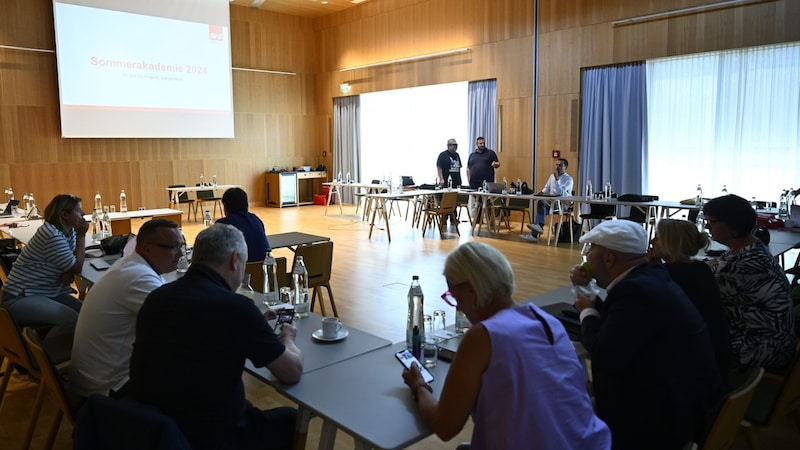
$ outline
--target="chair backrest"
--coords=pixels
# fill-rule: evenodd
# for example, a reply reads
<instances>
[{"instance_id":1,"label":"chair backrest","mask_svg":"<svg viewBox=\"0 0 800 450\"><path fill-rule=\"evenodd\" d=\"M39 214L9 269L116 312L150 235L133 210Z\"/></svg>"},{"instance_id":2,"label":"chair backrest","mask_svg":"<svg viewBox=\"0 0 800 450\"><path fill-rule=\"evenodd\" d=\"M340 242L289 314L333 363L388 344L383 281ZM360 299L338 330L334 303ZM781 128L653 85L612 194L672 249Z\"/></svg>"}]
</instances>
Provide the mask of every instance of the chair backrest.
<instances>
[{"instance_id":1,"label":"chair backrest","mask_svg":"<svg viewBox=\"0 0 800 450\"><path fill-rule=\"evenodd\" d=\"M251 275L251 287L257 292L263 293L264 283L263 261L247 262L246 264L245 273ZM276 257L276 275L278 288L286 285L285 282L285 276L287 265L287 259L284 257Z\"/></svg>"},{"instance_id":2,"label":"chair backrest","mask_svg":"<svg viewBox=\"0 0 800 450\"><path fill-rule=\"evenodd\" d=\"M775 401L768 419L768 423L772 423L774 420L782 418L794 411L800 410L800 352L796 352L793 365L785 377L782 385Z\"/></svg>"},{"instance_id":3,"label":"chair backrest","mask_svg":"<svg viewBox=\"0 0 800 450\"><path fill-rule=\"evenodd\" d=\"M94 394L87 399L78 416L74 436L74 450L106 450L140 448L171 450L190 450L191 446L174 420L153 406L143 404L129 398L114 399L98 394Z\"/></svg>"},{"instance_id":4,"label":"chair backrest","mask_svg":"<svg viewBox=\"0 0 800 450\"><path fill-rule=\"evenodd\" d=\"M186 202L190 201L188 197L188 193L184 192L181 192L178 198L179 202L179 203ZM187 186L183 185L178 184L180 185L173 185L167 186L170 188L183 188ZM170 202L172 199L172 192L168 191Z\"/></svg>"},{"instance_id":5,"label":"chair backrest","mask_svg":"<svg viewBox=\"0 0 800 450\"><path fill-rule=\"evenodd\" d=\"M295 252L295 256L303 256L305 266L308 273L308 280L310 288L323 285L329 282L331 276L332 266L333 244L332 240L327 242L298 246ZM292 268L294 271L294 262Z\"/></svg>"},{"instance_id":6,"label":"chair backrest","mask_svg":"<svg viewBox=\"0 0 800 450\"><path fill-rule=\"evenodd\" d=\"M40 368L39 373L41 377L41 381L55 401L71 425L75 425L76 402L70 400L63 380L48 353L42 345L37 331L31 327L25 327L22 332L24 339Z\"/></svg>"},{"instance_id":7,"label":"chair backrest","mask_svg":"<svg viewBox=\"0 0 800 450\"><path fill-rule=\"evenodd\" d=\"M4 357L9 360L6 370L11 370L14 364L34 373L38 373L38 368L33 362L26 348L21 335L10 313L4 308L0 307L0 356Z\"/></svg>"},{"instance_id":8,"label":"chair backrest","mask_svg":"<svg viewBox=\"0 0 800 450\"><path fill-rule=\"evenodd\" d=\"M196 196L198 200L216 200L215 195L213 190L199 190L197 191L196 192ZM198 183L197 186L201 186Z\"/></svg>"},{"instance_id":9,"label":"chair backrest","mask_svg":"<svg viewBox=\"0 0 800 450\"><path fill-rule=\"evenodd\" d=\"M745 381L737 388L725 397L720 407L716 417L704 442L703 449L717 449L730 448L736 439L742 420L756 388L764 373L764 368L753 369Z\"/></svg>"},{"instance_id":10,"label":"chair backrest","mask_svg":"<svg viewBox=\"0 0 800 450\"><path fill-rule=\"evenodd\" d=\"M455 210L457 202L458 196L458 192L447 192L443 193L438 210L438 214L443 215L448 215L452 214Z\"/></svg>"},{"instance_id":11,"label":"chair backrest","mask_svg":"<svg viewBox=\"0 0 800 450\"><path fill-rule=\"evenodd\" d=\"M501 183L491 182L487 182L486 187L489 193L502 193L503 188L503 184Z\"/></svg>"}]
</instances>

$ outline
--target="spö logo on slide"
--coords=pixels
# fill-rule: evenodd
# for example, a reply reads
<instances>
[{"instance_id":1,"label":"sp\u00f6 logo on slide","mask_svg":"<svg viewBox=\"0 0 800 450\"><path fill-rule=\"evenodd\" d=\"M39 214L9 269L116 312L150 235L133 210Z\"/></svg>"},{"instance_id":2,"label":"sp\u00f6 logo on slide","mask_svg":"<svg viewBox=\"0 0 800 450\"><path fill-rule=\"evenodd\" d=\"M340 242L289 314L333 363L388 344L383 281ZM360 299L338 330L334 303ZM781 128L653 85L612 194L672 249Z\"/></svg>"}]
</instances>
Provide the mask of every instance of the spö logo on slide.
<instances>
[{"instance_id":1,"label":"sp\u00f6 logo on slide","mask_svg":"<svg viewBox=\"0 0 800 450\"><path fill-rule=\"evenodd\" d=\"M223 41L223 37L222 26L218 25L209 25L209 40L216 41Z\"/></svg>"}]
</instances>

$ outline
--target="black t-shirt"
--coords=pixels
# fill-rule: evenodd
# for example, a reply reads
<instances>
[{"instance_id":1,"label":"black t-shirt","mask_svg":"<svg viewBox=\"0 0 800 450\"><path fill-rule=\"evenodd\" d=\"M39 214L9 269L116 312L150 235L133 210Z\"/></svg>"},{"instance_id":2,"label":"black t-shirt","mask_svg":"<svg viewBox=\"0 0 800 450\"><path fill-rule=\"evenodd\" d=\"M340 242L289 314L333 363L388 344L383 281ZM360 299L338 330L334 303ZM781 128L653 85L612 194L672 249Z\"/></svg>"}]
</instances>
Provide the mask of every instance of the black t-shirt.
<instances>
[{"instance_id":1,"label":"black t-shirt","mask_svg":"<svg viewBox=\"0 0 800 450\"><path fill-rule=\"evenodd\" d=\"M447 149L439 154L437 161L437 167L441 169L444 179L439 181L446 185L448 176L452 178L452 183L453 187L461 186L462 182L460 173L462 165L460 155L456 152L450 153Z\"/></svg>"},{"instance_id":2,"label":"black t-shirt","mask_svg":"<svg viewBox=\"0 0 800 450\"><path fill-rule=\"evenodd\" d=\"M481 187L484 181L491 182L495 182L495 175L494 168L491 164L499 159L494 151L487 148L482 152L475 151L469 156L468 163L468 167L470 170L470 175L469 182L470 188L475 189Z\"/></svg>"},{"instance_id":3,"label":"black t-shirt","mask_svg":"<svg viewBox=\"0 0 800 450\"><path fill-rule=\"evenodd\" d=\"M221 276L209 267L193 264L182 278L156 289L147 297L138 314L130 374L130 393L133 398L143 403L155 405L175 420L195 449L219 449L243 414L246 404L242 376L245 359L250 359L256 367L264 367L283 354L285 348L253 301L232 291Z\"/></svg>"}]
</instances>

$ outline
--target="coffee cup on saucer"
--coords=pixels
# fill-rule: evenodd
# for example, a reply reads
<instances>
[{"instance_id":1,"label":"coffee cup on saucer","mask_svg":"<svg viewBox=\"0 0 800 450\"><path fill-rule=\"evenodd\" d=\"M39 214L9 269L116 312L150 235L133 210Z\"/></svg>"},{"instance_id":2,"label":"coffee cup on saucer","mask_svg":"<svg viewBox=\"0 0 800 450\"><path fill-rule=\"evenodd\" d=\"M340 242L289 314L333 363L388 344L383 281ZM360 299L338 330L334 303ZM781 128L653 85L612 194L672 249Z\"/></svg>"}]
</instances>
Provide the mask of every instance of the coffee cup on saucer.
<instances>
[{"instance_id":1,"label":"coffee cup on saucer","mask_svg":"<svg viewBox=\"0 0 800 450\"><path fill-rule=\"evenodd\" d=\"M322 321L322 337L325 339L335 339L338 335L341 329L342 329L342 325L338 318L334 317L323 317L321 323Z\"/></svg>"}]
</instances>

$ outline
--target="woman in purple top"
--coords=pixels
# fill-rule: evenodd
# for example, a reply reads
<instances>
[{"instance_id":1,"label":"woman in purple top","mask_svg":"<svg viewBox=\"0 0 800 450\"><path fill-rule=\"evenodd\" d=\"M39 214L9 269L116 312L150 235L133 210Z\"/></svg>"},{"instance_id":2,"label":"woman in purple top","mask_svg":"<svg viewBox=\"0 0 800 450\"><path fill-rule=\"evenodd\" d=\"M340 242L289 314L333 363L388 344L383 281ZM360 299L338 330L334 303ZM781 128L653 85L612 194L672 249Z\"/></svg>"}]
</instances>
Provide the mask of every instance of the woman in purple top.
<instances>
[{"instance_id":1,"label":"woman in purple top","mask_svg":"<svg viewBox=\"0 0 800 450\"><path fill-rule=\"evenodd\" d=\"M611 445L611 437L608 427L594 414L590 399L585 389L586 377L568 337L560 322L532 304L516 305L511 298L514 288L514 274L509 262L500 252L487 244L470 242L458 247L447 256L444 271L450 293L456 298L459 307L474 325L465 334L445 380L440 400L435 399L428 384L424 382L417 366L403 372L403 377L417 401L421 415L441 439L448 441L461 431L471 414L474 424L470 449L608 449Z\"/></svg>"}]
</instances>

